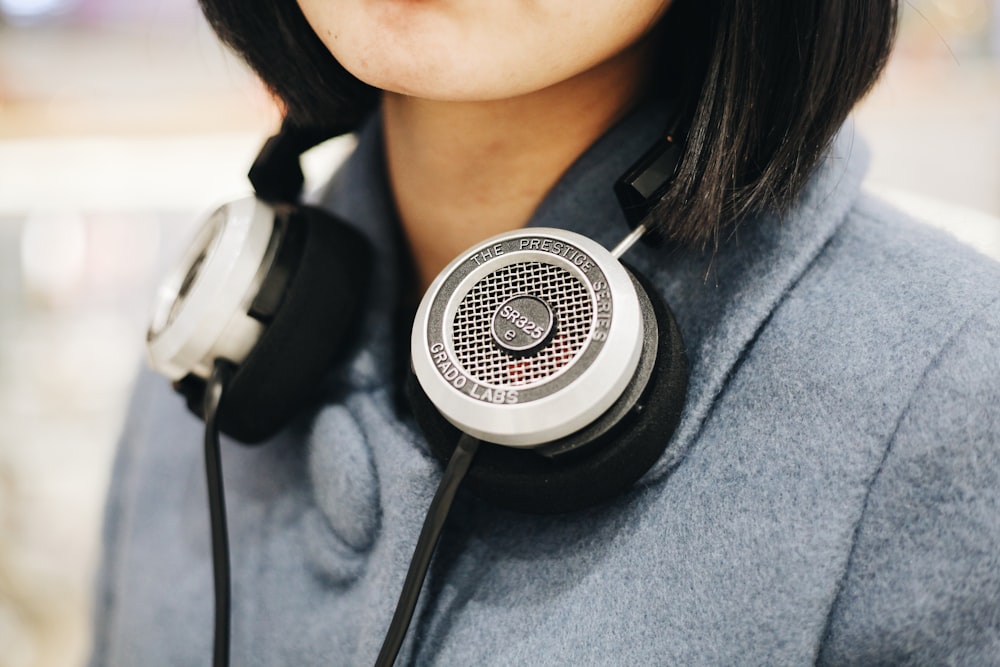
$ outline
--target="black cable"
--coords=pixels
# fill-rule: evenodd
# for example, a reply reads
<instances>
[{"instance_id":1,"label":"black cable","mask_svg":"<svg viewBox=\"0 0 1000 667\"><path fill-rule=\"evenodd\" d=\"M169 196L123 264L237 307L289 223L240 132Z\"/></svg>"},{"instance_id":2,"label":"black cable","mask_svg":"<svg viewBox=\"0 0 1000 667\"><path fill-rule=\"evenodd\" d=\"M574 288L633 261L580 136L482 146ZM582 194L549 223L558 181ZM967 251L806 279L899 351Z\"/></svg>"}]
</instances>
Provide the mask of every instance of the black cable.
<instances>
[{"instance_id":1,"label":"black cable","mask_svg":"<svg viewBox=\"0 0 1000 667\"><path fill-rule=\"evenodd\" d=\"M376 662L376 667L392 667L400 649L408 628L432 557L459 486L466 474L479 446L479 441L463 433L451 457L427 512L406 576L392 620Z\"/></svg>"},{"instance_id":2,"label":"black cable","mask_svg":"<svg viewBox=\"0 0 1000 667\"><path fill-rule=\"evenodd\" d=\"M227 667L229 660L230 624L230 571L228 537L218 425L216 421L219 405L232 368L227 362L217 361L205 388L203 410L205 424L204 453L210 517L215 610L213 667Z\"/></svg>"}]
</instances>

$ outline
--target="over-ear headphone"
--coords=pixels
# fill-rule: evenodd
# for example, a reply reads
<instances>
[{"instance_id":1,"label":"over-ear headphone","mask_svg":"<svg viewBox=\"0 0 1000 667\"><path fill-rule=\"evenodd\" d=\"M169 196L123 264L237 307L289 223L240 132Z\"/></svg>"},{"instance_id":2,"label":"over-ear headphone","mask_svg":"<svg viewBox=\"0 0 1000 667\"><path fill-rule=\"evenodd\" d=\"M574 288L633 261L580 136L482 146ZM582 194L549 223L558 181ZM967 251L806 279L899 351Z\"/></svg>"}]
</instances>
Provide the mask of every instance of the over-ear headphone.
<instances>
[{"instance_id":1,"label":"over-ear headphone","mask_svg":"<svg viewBox=\"0 0 1000 667\"><path fill-rule=\"evenodd\" d=\"M681 414L686 388L686 361L680 333L668 306L608 250L581 235L558 229L523 229L486 240L454 260L434 281L417 311L410 348L414 378L407 387L412 406L433 453L446 462L462 431L486 443L469 473L468 485L477 493L503 506L531 512L563 512L599 503L629 487L661 455ZM207 218L190 248L162 286L147 340L152 366L172 379L194 412L201 415L205 383L217 359L234 365L217 418L219 430L246 444L268 439L293 416L343 352L361 310L373 258L367 242L356 229L322 210L297 203L303 183L299 155L332 135L298 129L287 122L265 145L249 173L257 196L225 204ZM665 141L652 149L614 186L631 225L638 225L672 175L678 149Z\"/></svg>"},{"instance_id":2,"label":"over-ear headphone","mask_svg":"<svg viewBox=\"0 0 1000 667\"><path fill-rule=\"evenodd\" d=\"M205 384L217 359L234 365L218 415L219 430L246 444L266 440L290 420L341 354L362 306L371 267L371 248L359 232L322 209L297 203L304 180L298 155L333 135L301 130L286 122L279 133L267 142L248 174L257 195L226 204L207 217L184 256L161 286L146 342L152 366L172 380L194 413L201 415Z\"/></svg>"},{"instance_id":3,"label":"over-ear headphone","mask_svg":"<svg viewBox=\"0 0 1000 667\"><path fill-rule=\"evenodd\" d=\"M670 310L645 279L618 259L645 231L642 222L672 180L680 149L667 135L618 180L614 188L632 232L612 251L577 233L551 228L520 229L485 240L453 260L433 282L416 311L410 346L412 369L407 388L413 412L434 454L448 465L418 541L397 609L377 663L391 665L403 640L433 549L461 480L480 496L505 507L539 514L587 508L619 494L643 475L663 453L680 418L687 386L687 363L679 329ZM298 162L300 154L333 134L302 131L287 123L265 146L249 173L257 196L224 205L207 219L187 253L165 282L147 338L151 364L170 378L193 411L206 419L206 458L212 523L216 592L215 665L228 663L228 555L217 430L248 444L268 439L294 415L346 350L354 323L358 321L373 260L371 249L357 229L321 210L297 203L304 179Z\"/></svg>"},{"instance_id":4,"label":"over-ear headphone","mask_svg":"<svg viewBox=\"0 0 1000 667\"><path fill-rule=\"evenodd\" d=\"M451 263L433 283L417 311L411 342L411 358L416 382L411 382L411 403L432 450L444 461L450 456L461 431L494 446L482 446L466 482L480 495L502 506L529 512L562 512L590 506L616 495L637 480L660 456L680 416L686 388L686 363L680 334L670 310L655 293L600 245L576 233L555 229L528 229L507 233L484 242Z\"/></svg>"}]
</instances>

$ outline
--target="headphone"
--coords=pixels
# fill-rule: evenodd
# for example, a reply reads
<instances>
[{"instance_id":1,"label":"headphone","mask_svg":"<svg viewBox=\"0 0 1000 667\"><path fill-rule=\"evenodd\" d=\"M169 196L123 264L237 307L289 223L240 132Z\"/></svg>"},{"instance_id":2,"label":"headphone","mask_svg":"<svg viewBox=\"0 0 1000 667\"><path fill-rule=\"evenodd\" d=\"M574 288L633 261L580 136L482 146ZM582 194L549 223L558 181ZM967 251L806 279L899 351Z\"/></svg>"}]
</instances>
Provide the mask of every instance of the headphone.
<instances>
[{"instance_id":1,"label":"headphone","mask_svg":"<svg viewBox=\"0 0 1000 667\"><path fill-rule=\"evenodd\" d=\"M681 149L668 133L613 185L632 232L612 251L575 232L551 228L525 228L484 240L454 259L434 280L417 309L410 341L409 403L432 452L444 463L455 463L464 441L478 443L457 478L479 496L503 507L537 514L580 510L619 495L643 475L662 454L681 416L688 384L684 344L672 312L644 277L617 259L646 232L642 221L659 201L674 176ZM151 365L172 380L192 411L207 419L206 444L214 428L246 444L261 442L282 429L349 349L350 334L365 306L365 290L374 261L366 239L350 225L320 209L298 203L304 181L298 157L307 149L341 132L319 132L296 127L287 121L259 154L249 174L256 196L225 204L209 216L159 292L147 340ZM225 551L224 505L220 489L221 537Z\"/></svg>"},{"instance_id":2,"label":"headphone","mask_svg":"<svg viewBox=\"0 0 1000 667\"><path fill-rule=\"evenodd\" d=\"M643 277L617 260L613 253L584 236L564 230L532 228L512 231L482 242L453 260L430 286L417 311L410 345L412 372L406 387L411 406L434 455L447 462L462 432L490 444L481 449L465 483L479 495L504 507L535 513L565 512L597 504L620 493L638 479L661 455L680 417L686 391L687 367L681 335L671 311ZM227 203L210 215L160 290L147 340L151 365L172 380L194 413L201 415L206 382L218 358L233 365L217 419L220 430L242 443L260 443L290 420L341 357L362 309L373 258L367 240L353 227L321 209L297 203L304 182L299 155L334 134L300 129L286 121L278 134L268 140L248 174L257 196ZM614 186L629 223L636 228L672 178L680 147L666 140L642 157Z\"/></svg>"},{"instance_id":3,"label":"headphone","mask_svg":"<svg viewBox=\"0 0 1000 667\"><path fill-rule=\"evenodd\" d=\"M285 121L280 132L266 142L248 174L256 195L225 204L207 217L190 246L160 287L146 339L151 366L171 380L194 414L202 416L206 383L217 359L233 365L218 416L219 430L248 445L264 441L289 421L341 355L357 313L361 311L372 254L366 239L356 230L324 210L296 203L305 179L298 161L301 153L335 134L298 129Z\"/></svg>"}]
</instances>

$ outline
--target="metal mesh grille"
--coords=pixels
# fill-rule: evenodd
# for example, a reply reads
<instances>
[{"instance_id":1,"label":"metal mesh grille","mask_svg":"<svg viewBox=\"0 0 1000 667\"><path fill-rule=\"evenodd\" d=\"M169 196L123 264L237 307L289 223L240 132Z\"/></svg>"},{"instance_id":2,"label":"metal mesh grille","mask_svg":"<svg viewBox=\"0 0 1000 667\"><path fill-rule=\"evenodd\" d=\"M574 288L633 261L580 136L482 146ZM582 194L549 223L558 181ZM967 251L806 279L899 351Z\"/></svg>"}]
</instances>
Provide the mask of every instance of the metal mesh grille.
<instances>
[{"instance_id":1,"label":"metal mesh grille","mask_svg":"<svg viewBox=\"0 0 1000 667\"><path fill-rule=\"evenodd\" d=\"M458 307L453 325L453 339L456 358L470 375L483 384L497 386L527 386L545 379L570 363L582 349L591 330L593 309L590 292L582 282L564 268L538 262L523 262L506 266L488 275L473 287ZM492 342L490 330L493 316L498 307L510 298L520 294L528 294L542 299L548 303L555 315L557 330L552 340L540 350L528 356L516 357L502 350Z\"/></svg>"}]
</instances>

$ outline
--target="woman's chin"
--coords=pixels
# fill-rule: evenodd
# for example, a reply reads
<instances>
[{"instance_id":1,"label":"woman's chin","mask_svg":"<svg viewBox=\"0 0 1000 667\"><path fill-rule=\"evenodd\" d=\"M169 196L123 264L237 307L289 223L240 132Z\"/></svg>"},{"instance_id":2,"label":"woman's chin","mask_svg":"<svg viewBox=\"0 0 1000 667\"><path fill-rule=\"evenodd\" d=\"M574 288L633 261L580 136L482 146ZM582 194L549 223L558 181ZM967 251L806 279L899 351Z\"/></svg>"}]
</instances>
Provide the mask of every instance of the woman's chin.
<instances>
[{"instance_id":1,"label":"woman's chin","mask_svg":"<svg viewBox=\"0 0 1000 667\"><path fill-rule=\"evenodd\" d=\"M520 96L565 81L625 51L649 31L669 4L668 0L593 0L582 13L572 0L540 0L530 3L477 3L446 1L356 0L298 0L304 15L334 57L352 74L373 87L404 95L444 101L491 101Z\"/></svg>"}]
</instances>

